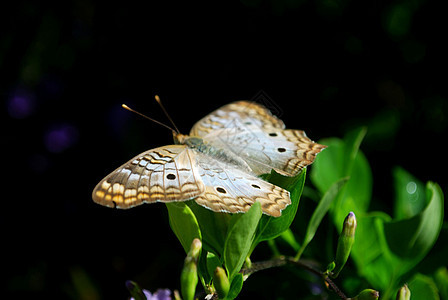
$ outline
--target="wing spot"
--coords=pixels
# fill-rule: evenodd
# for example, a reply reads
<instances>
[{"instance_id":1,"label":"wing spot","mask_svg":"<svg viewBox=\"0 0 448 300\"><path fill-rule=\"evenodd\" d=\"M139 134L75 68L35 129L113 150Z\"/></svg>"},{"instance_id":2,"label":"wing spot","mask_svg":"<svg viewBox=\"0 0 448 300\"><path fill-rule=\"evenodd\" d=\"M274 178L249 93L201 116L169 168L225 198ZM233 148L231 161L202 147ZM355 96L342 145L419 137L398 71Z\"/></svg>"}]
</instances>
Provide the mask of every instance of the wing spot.
<instances>
[{"instance_id":1,"label":"wing spot","mask_svg":"<svg viewBox=\"0 0 448 300\"><path fill-rule=\"evenodd\" d=\"M257 184L252 184L252 187L257 189L261 189L260 186L256 185Z\"/></svg>"},{"instance_id":2,"label":"wing spot","mask_svg":"<svg viewBox=\"0 0 448 300\"><path fill-rule=\"evenodd\" d=\"M176 179L176 175L174 174L167 174L166 178L169 180L175 180Z\"/></svg>"},{"instance_id":3,"label":"wing spot","mask_svg":"<svg viewBox=\"0 0 448 300\"><path fill-rule=\"evenodd\" d=\"M282 153L283 152L287 151L286 150L285 148L277 148L277 151Z\"/></svg>"},{"instance_id":4,"label":"wing spot","mask_svg":"<svg viewBox=\"0 0 448 300\"><path fill-rule=\"evenodd\" d=\"M269 136L275 137L279 135L278 134L274 132L275 133L269 133Z\"/></svg>"},{"instance_id":5,"label":"wing spot","mask_svg":"<svg viewBox=\"0 0 448 300\"><path fill-rule=\"evenodd\" d=\"M216 189L219 193L223 193L223 194L227 193L225 189L221 187L217 187Z\"/></svg>"}]
</instances>

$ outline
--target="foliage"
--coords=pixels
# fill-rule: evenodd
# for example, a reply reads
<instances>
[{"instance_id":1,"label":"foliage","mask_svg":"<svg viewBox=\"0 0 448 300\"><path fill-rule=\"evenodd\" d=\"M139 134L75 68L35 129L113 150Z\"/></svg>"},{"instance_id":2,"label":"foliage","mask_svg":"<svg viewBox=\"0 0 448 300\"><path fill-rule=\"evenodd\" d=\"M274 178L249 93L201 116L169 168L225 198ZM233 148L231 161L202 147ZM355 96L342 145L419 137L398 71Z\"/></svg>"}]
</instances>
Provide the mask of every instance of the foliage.
<instances>
[{"instance_id":1,"label":"foliage","mask_svg":"<svg viewBox=\"0 0 448 300\"><path fill-rule=\"evenodd\" d=\"M379 290L382 299L392 299L400 292L410 290L411 295L433 295L435 300L447 295L448 270L444 267L433 263L436 259L432 258L432 268L424 268L422 262L436 242L443 226L444 199L440 187L434 182L422 183L402 168L396 167L393 173L394 185L396 193L393 216L381 211L369 211L372 198L372 173L367 159L359 148L366 133L365 127L348 133L343 139L331 138L318 141L329 148L319 154L313 166L310 178L315 190L306 185L307 195L321 195L310 215L304 232L293 224L305 186L306 168L294 178L285 177L273 172L264 176L266 180L290 191L292 204L286 208L278 218L263 215L259 204L255 203L246 214L234 214L216 213L199 206L193 201L167 204L171 228L187 253L191 253L190 247L196 238L203 243L197 262L197 275L204 289L203 295L212 294L221 299L234 299L240 293L247 278L264 269L288 265L316 275L334 292L332 296L350 300L332 280L342 268L350 253L351 261L338 279L349 294L360 294L352 299L377 299ZM338 256L327 268L321 267L330 261L322 261L311 242L331 250L336 240L333 234L319 235L319 227L323 221L328 224L329 232L341 232L337 251L329 250ZM266 241L272 252L272 259L262 262L252 262L250 257L260 243ZM302 299L310 296L312 292L301 292ZM286 253L295 252L295 256L282 255L282 250ZM328 292L323 289L321 293L323 299ZM288 249L279 249L278 245L286 245ZM344 222L347 215L351 221ZM195 298L202 293L197 290ZM191 294L187 299L195 299ZM356 236L352 234L356 227ZM351 235L344 236L349 231Z\"/></svg>"}]
</instances>

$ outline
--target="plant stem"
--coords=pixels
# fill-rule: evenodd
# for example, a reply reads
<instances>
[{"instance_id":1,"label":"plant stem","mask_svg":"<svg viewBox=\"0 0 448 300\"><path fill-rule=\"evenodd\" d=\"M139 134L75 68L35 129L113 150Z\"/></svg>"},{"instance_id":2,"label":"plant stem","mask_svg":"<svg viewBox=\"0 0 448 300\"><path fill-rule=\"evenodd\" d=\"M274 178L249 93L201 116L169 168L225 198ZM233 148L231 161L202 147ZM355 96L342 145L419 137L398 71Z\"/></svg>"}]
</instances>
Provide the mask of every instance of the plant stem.
<instances>
[{"instance_id":1,"label":"plant stem","mask_svg":"<svg viewBox=\"0 0 448 300\"><path fill-rule=\"evenodd\" d=\"M259 271L275 267L283 266L287 264L291 264L302 268L316 275L321 277L326 282L327 286L337 294L341 299L345 300L349 299L338 287L330 278L323 273L317 269L306 263L300 260L298 260L294 257L285 257L283 256L278 258L266 261L256 262L252 262L252 267L247 269L243 269L240 271L243 275L247 275L252 274Z\"/></svg>"},{"instance_id":2,"label":"plant stem","mask_svg":"<svg viewBox=\"0 0 448 300\"><path fill-rule=\"evenodd\" d=\"M268 245L273 253L275 257L279 257L280 255L280 251L279 251L275 242L276 241L272 239L267 241Z\"/></svg>"},{"instance_id":3,"label":"plant stem","mask_svg":"<svg viewBox=\"0 0 448 300\"><path fill-rule=\"evenodd\" d=\"M294 258L295 261L299 261L300 258L307 245L308 244L303 244L298 251L295 257Z\"/></svg>"}]
</instances>

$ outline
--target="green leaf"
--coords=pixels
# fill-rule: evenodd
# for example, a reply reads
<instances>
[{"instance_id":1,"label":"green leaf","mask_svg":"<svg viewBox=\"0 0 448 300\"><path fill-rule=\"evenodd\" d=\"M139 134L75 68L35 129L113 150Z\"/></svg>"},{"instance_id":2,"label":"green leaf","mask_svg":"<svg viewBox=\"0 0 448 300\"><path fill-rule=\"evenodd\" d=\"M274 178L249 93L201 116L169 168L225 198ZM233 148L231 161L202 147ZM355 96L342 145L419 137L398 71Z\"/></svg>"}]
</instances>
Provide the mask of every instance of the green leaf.
<instances>
[{"instance_id":1,"label":"green leaf","mask_svg":"<svg viewBox=\"0 0 448 300\"><path fill-rule=\"evenodd\" d=\"M372 173L368 161L363 153L360 150L353 162L350 173L346 175L350 178L344 189L344 192L338 200L338 204L334 207L341 206L342 208L342 214L339 219L344 218L346 214L350 210L358 214L367 211L370 203L372 190Z\"/></svg>"},{"instance_id":2,"label":"green leaf","mask_svg":"<svg viewBox=\"0 0 448 300\"><path fill-rule=\"evenodd\" d=\"M436 241L442 227L444 207L443 193L438 185L428 181L426 189L429 202L425 209L418 214L411 218L386 223L384 227L385 231L385 235L390 249L397 256L407 260L407 264L412 267L420 261L432 247Z\"/></svg>"},{"instance_id":3,"label":"green leaf","mask_svg":"<svg viewBox=\"0 0 448 300\"><path fill-rule=\"evenodd\" d=\"M434 277L440 294L443 300L444 299L448 299L448 269L445 267L440 267L436 272Z\"/></svg>"},{"instance_id":4,"label":"green leaf","mask_svg":"<svg viewBox=\"0 0 448 300\"><path fill-rule=\"evenodd\" d=\"M314 185L317 186L322 193L328 190L333 183L344 177L350 176L354 165L354 162L358 155L360 145L366 133L366 127L362 127L347 133L343 140L336 138L322 139L319 143L329 146L317 156L313 166L311 177Z\"/></svg>"},{"instance_id":5,"label":"green leaf","mask_svg":"<svg viewBox=\"0 0 448 300\"><path fill-rule=\"evenodd\" d=\"M427 196L429 200L425 209L417 215L408 219L392 221L390 217L382 213L372 213L358 217L358 224L355 243L352 250L352 257L355 261L360 275L366 278L374 287L383 291L384 298L391 297L399 287L401 277L411 270L417 263L421 261L432 247L440 233L443 217L443 195L439 185L428 181L427 188Z\"/></svg>"},{"instance_id":6,"label":"green leaf","mask_svg":"<svg viewBox=\"0 0 448 300\"><path fill-rule=\"evenodd\" d=\"M390 257L384 235L383 223L391 219L386 213L377 212L357 216L356 242L354 244L352 249L351 256L356 263L359 274L368 280L373 287L380 290L384 290L388 285L390 283L391 275L389 267Z\"/></svg>"},{"instance_id":7,"label":"green leaf","mask_svg":"<svg viewBox=\"0 0 448 300\"><path fill-rule=\"evenodd\" d=\"M240 270L251 248L257 226L262 214L261 206L259 202L255 202L245 214L231 216L236 219L227 236L224 247L224 260L225 266L229 275L230 282L232 282L234 277Z\"/></svg>"},{"instance_id":8,"label":"green leaf","mask_svg":"<svg viewBox=\"0 0 448 300\"><path fill-rule=\"evenodd\" d=\"M209 252L207 253L206 262L207 270L210 277L211 279L216 268L217 267L222 267L222 263L218 257L214 254Z\"/></svg>"},{"instance_id":9,"label":"green leaf","mask_svg":"<svg viewBox=\"0 0 448 300\"><path fill-rule=\"evenodd\" d=\"M194 238L202 239L200 230L198 222L196 218L191 209L187 206L185 202L178 202L174 203L166 203L169 215L169 223L173 231L178 239L181 243L186 253L190 250L191 245Z\"/></svg>"},{"instance_id":10,"label":"green leaf","mask_svg":"<svg viewBox=\"0 0 448 300\"><path fill-rule=\"evenodd\" d=\"M287 229L287 230L283 232L280 236L287 244L291 246L293 250L297 252L300 248L300 244L296 241L294 234L291 229Z\"/></svg>"},{"instance_id":11,"label":"green leaf","mask_svg":"<svg viewBox=\"0 0 448 300\"><path fill-rule=\"evenodd\" d=\"M193 212L197 219L199 224L201 233L203 237L202 241L203 243L203 248L207 251L212 252L221 256L223 255L225 241L227 236L227 232L230 225L230 222L233 216L231 214L214 212L199 205L194 201L188 201L188 205Z\"/></svg>"},{"instance_id":12,"label":"green leaf","mask_svg":"<svg viewBox=\"0 0 448 300\"><path fill-rule=\"evenodd\" d=\"M321 139L319 143L329 146L317 156L313 164L310 176L312 182L323 195L328 190L333 183L342 178L347 176L344 170L344 159L345 145L344 141L338 138Z\"/></svg>"},{"instance_id":13,"label":"green leaf","mask_svg":"<svg viewBox=\"0 0 448 300\"><path fill-rule=\"evenodd\" d=\"M240 292L242 288L243 284L243 276L241 273L237 273L239 274L236 274L231 282L230 289L226 299L231 300L236 298Z\"/></svg>"},{"instance_id":14,"label":"green leaf","mask_svg":"<svg viewBox=\"0 0 448 300\"><path fill-rule=\"evenodd\" d=\"M294 177L289 177L283 176L273 171L264 179L266 180L289 191L290 191L291 204L286 209L282 211L282 215L279 217L272 217L265 215L261 218L259 228L257 232L256 241L255 245L259 242L272 239L276 237L289 228L295 217L303 189L306 176L306 169L303 169L301 173Z\"/></svg>"},{"instance_id":15,"label":"green leaf","mask_svg":"<svg viewBox=\"0 0 448 300\"><path fill-rule=\"evenodd\" d=\"M395 208L394 211L396 219L404 219L412 217L422 211L426 204L425 191L425 187L423 183L418 180L413 176L400 167L396 167L393 171L395 186L396 199L394 204Z\"/></svg>"},{"instance_id":16,"label":"green leaf","mask_svg":"<svg viewBox=\"0 0 448 300\"><path fill-rule=\"evenodd\" d=\"M348 178L342 178L333 184L327 191L322 198L314 211L312 215L306 231L302 245L298 253L297 254L296 259L299 259L304 250L314 237L315 234L323 218L327 213L330 206L333 201L337 196L342 187L347 183Z\"/></svg>"},{"instance_id":17,"label":"green leaf","mask_svg":"<svg viewBox=\"0 0 448 300\"><path fill-rule=\"evenodd\" d=\"M319 141L319 143L327 145L327 149L321 153L317 157L312 170L311 177L312 182L319 190L323 194L337 181L345 177L349 177L350 179L330 208L331 216L336 227L340 230L342 225L338 220L343 219L349 211L353 211L357 215L361 215L367 211L371 199L372 181L372 176L369 164L363 153L359 149L362 140L366 133L366 128L360 128L347 134L344 140L335 138Z\"/></svg>"},{"instance_id":18,"label":"green leaf","mask_svg":"<svg viewBox=\"0 0 448 300\"><path fill-rule=\"evenodd\" d=\"M345 173L347 176L352 173L353 164L358 154L360 146L367 132L367 127L362 127L351 131L347 133L344 138L345 144L345 164L344 162L345 169Z\"/></svg>"},{"instance_id":19,"label":"green leaf","mask_svg":"<svg viewBox=\"0 0 448 300\"><path fill-rule=\"evenodd\" d=\"M436 300L440 299L436 286L433 280L429 277L422 274L416 274L413 278L409 283L408 286L411 292L411 299L427 299Z\"/></svg>"}]
</instances>

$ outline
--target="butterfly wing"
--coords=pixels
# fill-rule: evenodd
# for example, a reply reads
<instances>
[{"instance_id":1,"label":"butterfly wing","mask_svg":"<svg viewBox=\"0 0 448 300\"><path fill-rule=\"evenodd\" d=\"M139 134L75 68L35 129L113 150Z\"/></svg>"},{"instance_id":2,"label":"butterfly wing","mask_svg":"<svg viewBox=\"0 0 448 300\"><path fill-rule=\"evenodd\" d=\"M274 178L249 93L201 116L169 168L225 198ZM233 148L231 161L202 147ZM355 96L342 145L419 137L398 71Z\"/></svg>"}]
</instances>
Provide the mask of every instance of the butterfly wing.
<instances>
[{"instance_id":1,"label":"butterfly wing","mask_svg":"<svg viewBox=\"0 0 448 300\"><path fill-rule=\"evenodd\" d=\"M204 142L217 149L222 149L232 155L240 158L244 160L250 168L254 174L259 175L269 173L273 169L279 173L286 176L295 176L305 167L313 162L317 154L326 147L310 140L302 130L296 130L284 129L266 126L262 128L254 125L245 125L240 127L220 129L211 132L203 138Z\"/></svg>"},{"instance_id":2,"label":"butterfly wing","mask_svg":"<svg viewBox=\"0 0 448 300\"><path fill-rule=\"evenodd\" d=\"M93 192L92 197L95 202L108 207L129 208L145 203L179 201L189 200L203 193L205 188L193 165L192 150L183 145L171 145L153 149L145 152L135 157L128 162L118 168L102 180L95 188Z\"/></svg>"},{"instance_id":3,"label":"butterfly wing","mask_svg":"<svg viewBox=\"0 0 448 300\"><path fill-rule=\"evenodd\" d=\"M226 105L214 111L197 122L192 128L190 132L191 136L203 137L212 132L219 129L240 127L244 125L253 125L257 127L270 127L282 129L285 128L284 122L275 116L266 108L262 105L254 102L244 101L238 101Z\"/></svg>"},{"instance_id":4,"label":"butterfly wing","mask_svg":"<svg viewBox=\"0 0 448 300\"><path fill-rule=\"evenodd\" d=\"M239 101L224 106L208 115L196 123L191 130L191 135L203 137L204 142L217 149L221 149L236 157L243 159L256 175L268 173L273 169L286 176L296 176L302 168L312 163L315 157L325 146L316 143L309 139L303 131L285 129L284 123L276 117L265 107L254 102Z\"/></svg>"},{"instance_id":5,"label":"butterfly wing","mask_svg":"<svg viewBox=\"0 0 448 300\"><path fill-rule=\"evenodd\" d=\"M223 212L236 213L248 211L254 202L260 202L263 213L276 217L280 216L283 209L291 203L289 192L284 189L265 181L234 166L213 158L213 156L207 155L196 151L196 167L201 178L205 186L205 192L197 197L195 201L199 204L216 212Z\"/></svg>"}]
</instances>

